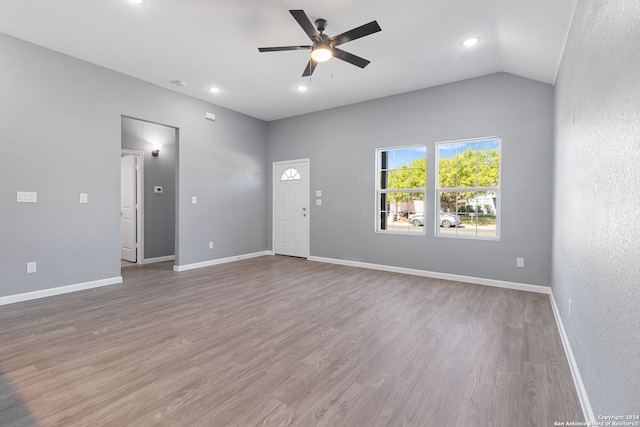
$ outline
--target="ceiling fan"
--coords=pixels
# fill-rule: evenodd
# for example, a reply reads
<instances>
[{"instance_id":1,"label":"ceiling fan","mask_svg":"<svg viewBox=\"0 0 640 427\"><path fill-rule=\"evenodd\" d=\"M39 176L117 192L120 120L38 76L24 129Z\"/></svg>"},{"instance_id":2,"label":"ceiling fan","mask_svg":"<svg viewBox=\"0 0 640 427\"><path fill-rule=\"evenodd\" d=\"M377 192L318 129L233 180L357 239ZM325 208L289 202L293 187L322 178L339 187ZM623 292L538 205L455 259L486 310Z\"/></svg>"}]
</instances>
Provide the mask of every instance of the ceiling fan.
<instances>
[{"instance_id":1,"label":"ceiling fan","mask_svg":"<svg viewBox=\"0 0 640 427\"><path fill-rule=\"evenodd\" d=\"M326 61L332 57L332 56L362 68L366 67L370 61L337 48L337 46L380 31L381 29L377 22L373 21L338 35L331 37L323 33L327 25L326 19L317 19L314 26L303 10L288 10L311 40L313 45L284 46L280 47L267 47L257 48L261 52L269 52L295 50L311 50L311 58L306 67L302 76L304 77L312 75L318 63Z\"/></svg>"}]
</instances>

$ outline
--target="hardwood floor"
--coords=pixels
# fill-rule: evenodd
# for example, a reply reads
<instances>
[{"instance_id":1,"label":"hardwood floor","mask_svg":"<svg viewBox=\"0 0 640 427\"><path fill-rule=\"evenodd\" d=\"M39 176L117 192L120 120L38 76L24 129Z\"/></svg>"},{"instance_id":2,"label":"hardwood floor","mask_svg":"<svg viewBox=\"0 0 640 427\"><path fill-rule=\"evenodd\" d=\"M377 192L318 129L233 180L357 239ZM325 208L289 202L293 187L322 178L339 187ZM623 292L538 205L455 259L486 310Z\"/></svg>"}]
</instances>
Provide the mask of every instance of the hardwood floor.
<instances>
[{"instance_id":1,"label":"hardwood floor","mask_svg":"<svg viewBox=\"0 0 640 427\"><path fill-rule=\"evenodd\" d=\"M307 426L553 426L555 421L583 420L547 295L311 262L293 258L268 256L180 273L171 272L172 262L123 268L124 284L0 307L0 426Z\"/></svg>"}]
</instances>

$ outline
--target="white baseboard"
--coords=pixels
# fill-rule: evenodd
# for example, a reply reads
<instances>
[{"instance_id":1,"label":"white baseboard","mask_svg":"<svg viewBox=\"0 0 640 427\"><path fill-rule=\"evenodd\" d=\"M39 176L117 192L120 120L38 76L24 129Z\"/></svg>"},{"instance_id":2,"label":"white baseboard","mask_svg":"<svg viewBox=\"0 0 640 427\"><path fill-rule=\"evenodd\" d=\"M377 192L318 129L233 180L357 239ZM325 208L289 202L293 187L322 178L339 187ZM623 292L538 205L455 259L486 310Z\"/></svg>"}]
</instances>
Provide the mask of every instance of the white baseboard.
<instances>
[{"instance_id":1,"label":"white baseboard","mask_svg":"<svg viewBox=\"0 0 640 427\"><path fill-rule=\"evenodd\" d=\"M581 408L586 421L595 424L597 420L596 420L591 406L575 359L565 330L563 324L553 293L551 291L550 295L550 299L557 326L569 365L578 397L580 402Z\"/></svg>"},{"instance_id":2,"label":"white baseboard","mask_svg":"<svg viewBox=\"0 0 640 427\"><path fill-rule=\"evenodd\" d=\"M406 274L469 283L524 291L547 294L551 293L550 287L538 285L527 284L474 277L415 269L385 265L321 257L311 256L307 260L312 261L364 268Z\"/></svg>"},{"instance_id":3,"label":"white baseboard","mask_svg":"<svg viewBox=\"0 0 640 427\"><path fill-rule=\"evenodd\" d=\"M142 260L141 264L146 264L157 263L162 262L175 260L175 255L171 255L169 256L157 257L153 258L149 258Z\"/></svg>"},{"instance_id":4,"label":"white baseboard","mask_svg":"<svg viewBox=\"0 0 640 427\"><path fill-rule=\"evenodd\" d=\"M106 286L122 283L123 279L121 276L116 277L87 282L52 288L35 291L1 297L0 298L0 305L6 305L31 300L57 295Z\"/></svg>"},{"instance_id":5,"label":"white baseboard","mask_svg":"<svg viewBox=\"0 0 640 427\"><path fill-rule=\"evenodd\" d=\"M173 268L174 271L179 272L212 266L236 261L258 257L268 255L273 255L273 251L263 251L224 258L183 265L175 265Z\"/></svg>"}]
</instances>

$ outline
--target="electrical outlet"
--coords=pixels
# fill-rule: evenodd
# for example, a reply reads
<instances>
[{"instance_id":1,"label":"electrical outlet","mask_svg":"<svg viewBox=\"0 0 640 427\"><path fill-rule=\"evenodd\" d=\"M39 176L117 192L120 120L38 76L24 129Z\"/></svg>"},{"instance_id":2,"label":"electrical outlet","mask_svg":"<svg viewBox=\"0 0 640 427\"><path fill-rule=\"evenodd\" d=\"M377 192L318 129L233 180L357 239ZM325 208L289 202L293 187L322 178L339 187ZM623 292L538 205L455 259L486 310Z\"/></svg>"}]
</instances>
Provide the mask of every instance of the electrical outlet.
<instances>
[{"instance_id":1,"label":"electrical outlet","mask_svg":"<svg viewBox=\"0 0 640 427\"><path fill-rule=\"evenodd\" d=\"M26 270L27 274L36 273L37 269L37 263L35 262L27 262L26 266Z\"/></svg>"},{"instance_id":2,"label":"electrical outlet","mask_svg":"<svg viewBox=\"0 0 640 427\"><path fill-rule=\"evenodd\" d=\"M517 258L516 261L516 266L519 268L524 268L525 265L524 258Z\"/></svg>"},{"instance_id":3,"label":"electrical outlet","mask_svg":"<svg viewBox=\"0 0 640 427\"><path fill-rule=\"evenodd\" d=\"M211 240L209 243L209 249L213 249L214 245L213 247L213 243Z\"/></svg>"}]
</instances>

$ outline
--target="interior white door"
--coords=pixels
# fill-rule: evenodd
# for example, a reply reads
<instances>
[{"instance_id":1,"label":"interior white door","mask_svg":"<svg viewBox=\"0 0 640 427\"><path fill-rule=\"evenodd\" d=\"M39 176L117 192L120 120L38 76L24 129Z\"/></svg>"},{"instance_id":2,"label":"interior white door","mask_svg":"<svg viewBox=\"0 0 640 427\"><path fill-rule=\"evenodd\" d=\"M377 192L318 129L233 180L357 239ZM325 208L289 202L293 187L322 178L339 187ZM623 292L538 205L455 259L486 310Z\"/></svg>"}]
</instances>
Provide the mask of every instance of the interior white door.
<instances>
[{"instance_id":1,"label":"interior white door","mask_svg":"<svg viewBox=\"0 0 640 427\"><path fill-rule=\"evenodd\" d=\"M132 262L137 262L137 217L136 219L137 211L137 185L136 156L131 155L121 156L121 259Z\"/></svg>"},{"instance_id":2,"label":"interior white door","mask_svg":"<svg viewBox=\"0 0 640 427\"><path fill-rule=\"evenodd\" d=\"M309 253L309 160L304 160L286 162L275 162L273 167L274 173L274 181L273 185L274 193L274 198L273 202L274 210L273 232L274 250L276 254L286 255L307 258Z\"/></svg>"}]
</instances>

